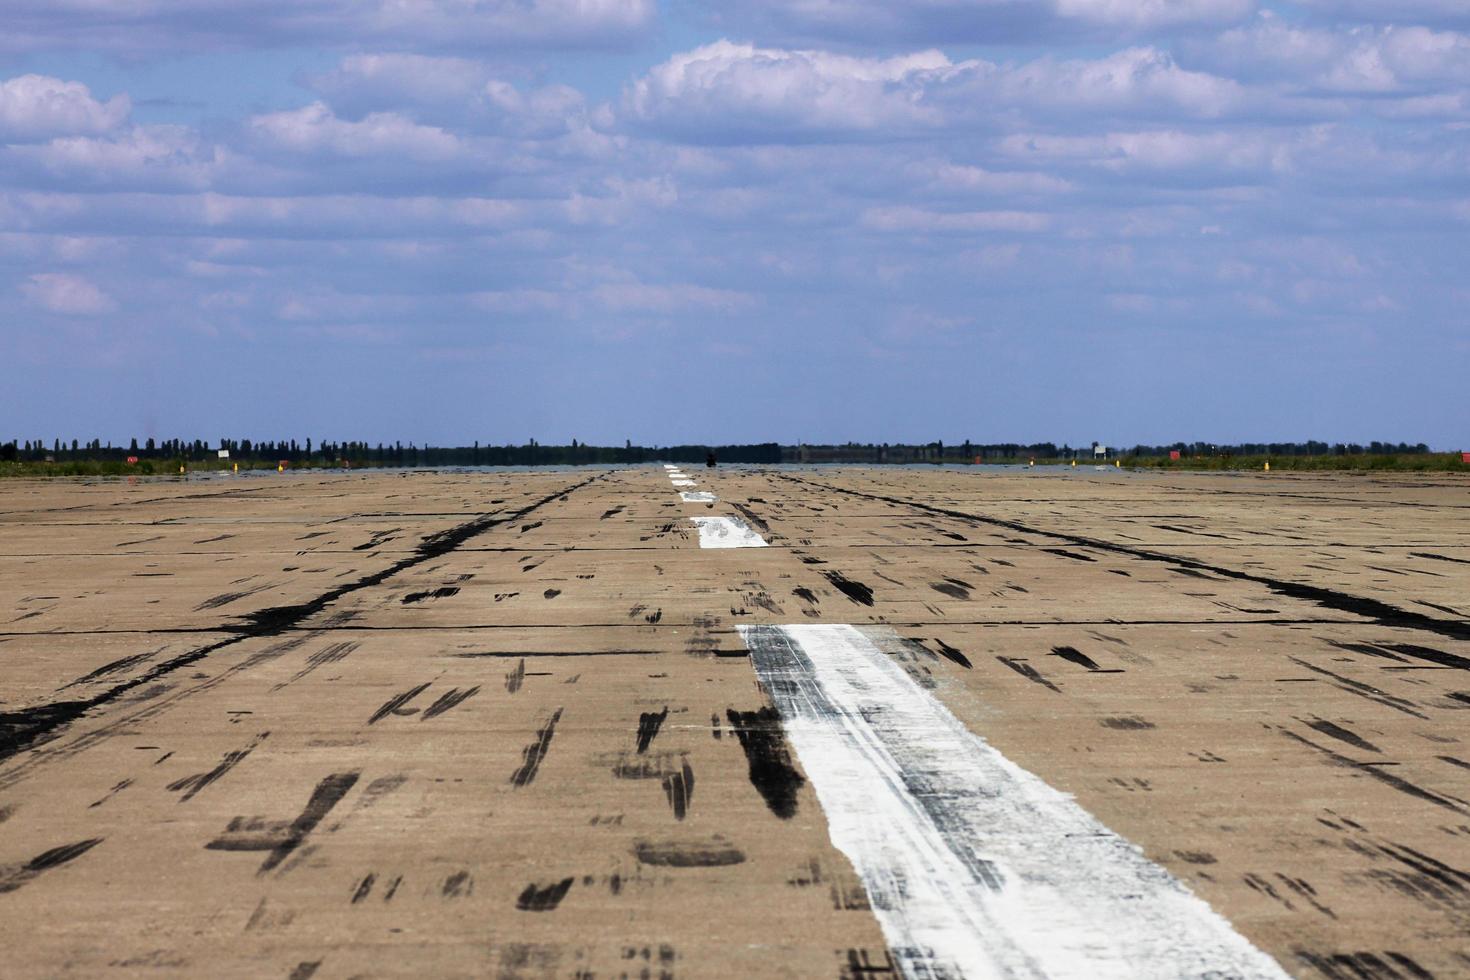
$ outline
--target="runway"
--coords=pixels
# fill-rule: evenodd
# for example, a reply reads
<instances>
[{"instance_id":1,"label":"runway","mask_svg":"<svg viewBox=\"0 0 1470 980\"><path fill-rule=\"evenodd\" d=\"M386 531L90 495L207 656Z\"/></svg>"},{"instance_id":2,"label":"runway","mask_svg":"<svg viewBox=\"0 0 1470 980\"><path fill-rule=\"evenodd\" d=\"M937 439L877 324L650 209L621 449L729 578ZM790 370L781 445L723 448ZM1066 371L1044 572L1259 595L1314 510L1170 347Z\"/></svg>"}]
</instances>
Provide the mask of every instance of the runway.
<instances>
[{"instance_id":1,"label":"runway","mask_svg":"<svg viewBox=\"0 0 1470 980\"><path fill-rule=\"evenodd\" d=\"M667 467L550 472L333 472L149 482L10 481L0 487L0 975L9 976L982 977L1470 977L1470 485L1457 476L1137 473L1093 470Z\"/></svg>"}]
</instances>

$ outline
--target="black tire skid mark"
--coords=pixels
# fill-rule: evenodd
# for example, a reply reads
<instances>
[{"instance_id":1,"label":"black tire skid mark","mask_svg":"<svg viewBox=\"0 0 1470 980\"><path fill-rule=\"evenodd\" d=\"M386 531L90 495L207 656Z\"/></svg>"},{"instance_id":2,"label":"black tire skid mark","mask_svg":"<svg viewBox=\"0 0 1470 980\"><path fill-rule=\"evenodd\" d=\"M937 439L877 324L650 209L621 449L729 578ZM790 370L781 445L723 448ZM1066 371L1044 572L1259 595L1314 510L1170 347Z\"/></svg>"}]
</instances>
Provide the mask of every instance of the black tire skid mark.
<instances>
[{"instance_id":1,"label":"black tire skid mark","mask_svg":"<svg viewBox=\"0 0 1470 980\"><path fill-rule=\"evenodd\" d=\"M360 770L331 774L320 781L300 814L288 823L260 828L257 821L235 817L223 835L205 845L205 849L231 851L264 851L268 852L257 873L263 875L280 865L305 841L312 831L355 785L360 777Z\"/></svg>"},{"instance_id":2,"label":"black tire skid mark","mask_svg":"<svg viewBox=\"0 0 1470 980\"><path fill-rule=\"evenodd\" d=\"M559 706L544 726L537 730L535 739L523 748L523 764L511 775L509 782L516 788L522 788L531 784L534 780L545 757L548 752L554 736L556 726L565 710Z\"/></svg>"}]
</instances>

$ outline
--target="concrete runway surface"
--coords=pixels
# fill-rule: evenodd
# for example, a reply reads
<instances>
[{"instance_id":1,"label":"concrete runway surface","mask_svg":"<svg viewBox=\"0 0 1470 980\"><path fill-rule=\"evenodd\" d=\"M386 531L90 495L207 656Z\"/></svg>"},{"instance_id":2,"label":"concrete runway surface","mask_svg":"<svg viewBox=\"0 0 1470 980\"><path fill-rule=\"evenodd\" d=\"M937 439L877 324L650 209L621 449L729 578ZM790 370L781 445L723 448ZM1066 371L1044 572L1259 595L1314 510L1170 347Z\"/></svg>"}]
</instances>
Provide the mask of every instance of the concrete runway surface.
<instances>
[{"instance_id":1,"label":"concrete runway surface","mask_svg":"<svg viewBox=\"0 0 1470 980\"><path fill-rule=\"evenodd\" d=\"M1453 476L730 468L668 467L551 472L365 472L127 483L8 481L0 489L0 976L499 977L1213 977L1440 978L1470 973L1470 484Z\"/></svg>"}]
</instances>

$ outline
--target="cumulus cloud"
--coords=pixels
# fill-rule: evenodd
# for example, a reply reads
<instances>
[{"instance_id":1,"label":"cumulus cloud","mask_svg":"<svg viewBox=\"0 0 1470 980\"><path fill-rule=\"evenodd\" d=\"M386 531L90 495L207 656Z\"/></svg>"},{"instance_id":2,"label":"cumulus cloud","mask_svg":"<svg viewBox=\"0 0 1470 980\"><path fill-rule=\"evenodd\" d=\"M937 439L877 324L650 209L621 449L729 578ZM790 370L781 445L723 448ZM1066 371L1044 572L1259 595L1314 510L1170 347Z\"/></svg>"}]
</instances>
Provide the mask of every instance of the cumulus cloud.
<instances>
[{"instance_id":1,"label":"cumulus cloud","mask_svg":"<svg viewBox=\"0 0 1470 980\"><path fill-rule=\"evenodd\" d=\"M171 0L165 3L130 0L7 0L5 33L0 34L0 50L22 51L72 49L160 53L216 47L297 47L307 44L331 47L392 44L405 47L457 50L509 50L526 47L575 47L624 45L646 33L656 11L654 0L331 0Z\"/></svg>"},{"instance_id":2,"label":"cumulus cloud","mask_svg":"<svg viewBox=\"0 0 1470 980\"><path fill-rule=\"evenodd\" d=\"M1444 94L1444 85L1470 85L1470 35L1452 31L1439 31L1420 26L1372 26L1328 27L1295 23L1267 13L1249 25L1224 32L1217 38L1193 43L1189 49L1193 58L1244 78L1286 82L1304 92L1328 95L1400 96L1415 97L1428 90Z\"/></svg>"},{"instance_id":3,"label":"cumulus cloud","mask_svg":"<svg viewBox=\"0 0 1470 980\"><path fill-rule=\"evenodd\" d=\"M0 82L0 141L19 142L42 140L60 135L99 134L116 128L127 119L131 108L127 95L117 95L103 103L94 98L86 84L41 75L26 74Z\"/></svg>"},{"instance_id":4,"label":"cumulus cloud","mask_svg":"<svg viewBox=\"0 0 1470 980\"><path fill-rule=\"evenodd\" d=\"M1250 105L1249 93L1232 79L1180 67L1169 53L1153 47L1133 47L1098 58L1061 60L1045 57L1018 64L997 64L979 60L952 62L939 51L926 51L884 59L861 58L818 51L771 49L723 41L674 56L633 83L623 95L624 114L642 128L693 142L782 141L841 138L894 139L955 127L992 128L1006 124L1016 114L1079 117L1144 115L1212 119L1238 112Z\"/></svg>"},{"instance_id":5,"label":"cumulus cloud","mask_svg":"<svg viewBox=\"0 0 1470 980\"><path fill-rule=\"evenodd\" d=\"M115 301L90 281L78 275L54 272L33 274L19 287L22 294L35 306L48 312L67 315L99 315L114 312L117 308Z\"/></svg>"},{"instance_id":6,"label":"cumulus cloud","mask_svg":"<svg viewBox=\"0 0 1470 980\"><path fill-rule=\"evenodd\" d=\"M579 90L560 84L537 85L513 82L498 76L490 63L474 59L402 53L348 55L334 70L309 76L306 83L339 115L351 119L387 110L411 115L414 120L452 130L542 140L578 135L596 141L589 133L602 122Z\"/></svg>"},{"instance_id":7,"label":"cumulus cloud","mask_svg":"<svg viewBox=\"0 0 1470 980\"><path fill-rule=\"evenodd\" d=\"M835 135L882 131L889 133L940 125L944 116L924 100L926 84L955 70L956 66L938 50L888 58L860 58L827 52L768 49L723 40L675 55L637 80L625 91L623 105L629 118L639 124L699 141L718 142L746 139L794 137L815 133Z\"/></svg>"},{"instance_id":8,"label":"cumulus cloud","mask_svg":"<svg viewBox=\"0 0 1470 980\"><path fill-rule=\"evenodd\" d=\"M1171 114L1177 111L1198 118L1216 118L1240 107L1247 101L1244 89L1232 79L1180 68L1170 54L1153 47L1134 47L1099 58L1060 61L1044 58L1012 68L992 72L983 77L981 85L1006 105L1071 113L1095 111Z\"/></svg>"},{"instance_id":9,"label":"cumulus cloud","mask_svg":"<svg viewBox=\"0 0 1470 980\"><path fill-rule=\"evenodd\" d=\"M276 149L304 155L326 155L355 158L393 156L419 161L441 161L453 158L461 152L460 139L440 128L421 125L400 114L389 112L372 113L357 121L339 119L325 103L316 102L299 109L258 115L251 118L248 124L250 131L265 144Z\"/></svg>"},{"instance_id":10,"label":"cumulus cloud","mask_svg":"<svg viewBox=\"0 0 1470 980\"><path fill-rule=\"evenodd\" d=\"M206 144L192 128L178 125L133 126L104 136L65 136L42 143L8 147L0 151L0 161L9 167L13 185L122 190L204 190L210 186L229 156L227 149Z\"/></svg>"}]
</instances>

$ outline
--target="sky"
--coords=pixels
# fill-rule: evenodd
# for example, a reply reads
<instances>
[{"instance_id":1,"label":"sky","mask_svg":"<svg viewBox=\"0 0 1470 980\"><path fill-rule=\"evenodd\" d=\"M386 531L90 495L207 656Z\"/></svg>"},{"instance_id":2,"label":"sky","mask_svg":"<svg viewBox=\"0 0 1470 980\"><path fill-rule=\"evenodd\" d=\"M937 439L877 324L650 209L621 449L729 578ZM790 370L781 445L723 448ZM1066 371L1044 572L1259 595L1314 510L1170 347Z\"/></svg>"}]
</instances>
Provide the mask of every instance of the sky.
<instances>
[{"instance_id":1,"label":"sky","mask_svg":"<svg viewBox=\"0 0 1470 980\"><path fill-rule=\"evenodd\" d=\"M1470 4L1460 0L567 0L5 0L0 26L0 439L226 438L509 443L957 442L1405 441L1470 450Z\"/></svg>"}]
</instances>

